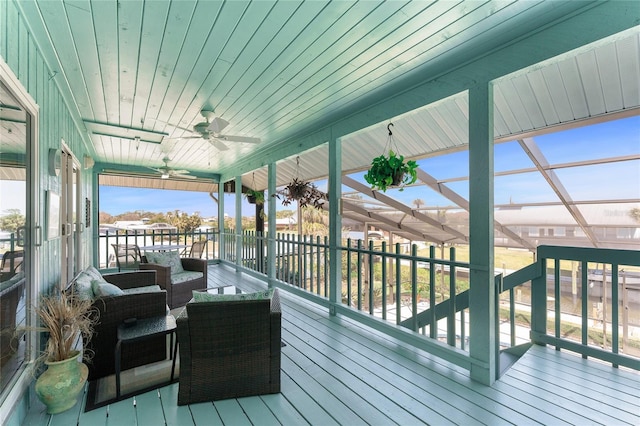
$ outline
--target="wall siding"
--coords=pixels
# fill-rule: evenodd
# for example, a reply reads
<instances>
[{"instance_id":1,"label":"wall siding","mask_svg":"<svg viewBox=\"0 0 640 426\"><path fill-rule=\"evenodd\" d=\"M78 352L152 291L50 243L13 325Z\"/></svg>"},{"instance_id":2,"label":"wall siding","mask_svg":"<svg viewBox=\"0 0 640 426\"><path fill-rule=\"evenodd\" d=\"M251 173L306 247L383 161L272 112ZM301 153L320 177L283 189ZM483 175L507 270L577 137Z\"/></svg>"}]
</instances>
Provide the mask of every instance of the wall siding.
<instances>
[{"instance_id":1,"label":"wall siding","mask_svg":"<svg viewBox=\"0 0 640 426\"><path fill-rule=\"evenodd\" d=\"M29 29L18 10L16 2L12 1L0 1L0 55L35 101L39 107L39 126L38 155L34 165L39 171L39 181L33 183L38 201L38 209L35 213L34 223L46 228L46 191L51 190L60 193L61 186L60 177L50 176L48 172L48 149L53 148L60 148L62 139L81 163L82 197L92 199L91 190L91 170L82 170L82 159L86 153L84 144L56 83L56 73L48 67ZM40 292L46 291L59 283L61 258L60 247L60 238L53 240L44 240L35 266L38 271L36 288ZM85 263L91 260L92 242L92 227L88 227L82 235L81 250L80 256ZM21 424L25 415L24 407L28 404L28 393L16 407L2 407L2 410L13 410L8 424ZM84 210L80 210L78 216L84 218Z\"/></svg>"}]
</instances>

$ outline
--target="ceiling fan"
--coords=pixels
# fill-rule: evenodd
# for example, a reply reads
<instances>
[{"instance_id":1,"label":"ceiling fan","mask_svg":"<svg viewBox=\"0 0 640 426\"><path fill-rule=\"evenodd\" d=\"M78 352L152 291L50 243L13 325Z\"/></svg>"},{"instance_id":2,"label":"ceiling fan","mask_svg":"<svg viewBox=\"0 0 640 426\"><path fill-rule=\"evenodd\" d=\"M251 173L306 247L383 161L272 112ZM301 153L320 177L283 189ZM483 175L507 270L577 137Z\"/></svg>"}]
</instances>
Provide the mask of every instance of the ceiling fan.
<instances>
[{"instance_id":1,"label":"ceiling fan","mask_svg":"<svg viewBox=\"0 0 640 426\"><path fill-rule=\"evenodd\" d=\"M193 130L185 129L178 127L177 128L198 134L197 136L193 136L178 138L181 139L199 139L201 138L207 140L219 150L228 150L229 148L225 142L230 142L251 143L256 144L262 141L258 138L235 135L227 135L219 133L230 124L229 122L219 117L214 117L214 110L202 109L201 114L205 119L205 121L198 123L193 126Z\"/></svg>"},{"instance_id":2,"label":"ceiling fan","mask_svg":"<svg viewBox=\"0 0 640 426\"><path fill-rule=\"evenodd\" d=\"M161 179L167 179L171 177L175 178L179 178L196 179L196 176L190 176L188 170L175 170L168 166L168 164L171 160L167 157L166 157L161 160L165 163L164 166L158 168L148 167L151 169L161 174Z\"/></svg>"}]
</instances>

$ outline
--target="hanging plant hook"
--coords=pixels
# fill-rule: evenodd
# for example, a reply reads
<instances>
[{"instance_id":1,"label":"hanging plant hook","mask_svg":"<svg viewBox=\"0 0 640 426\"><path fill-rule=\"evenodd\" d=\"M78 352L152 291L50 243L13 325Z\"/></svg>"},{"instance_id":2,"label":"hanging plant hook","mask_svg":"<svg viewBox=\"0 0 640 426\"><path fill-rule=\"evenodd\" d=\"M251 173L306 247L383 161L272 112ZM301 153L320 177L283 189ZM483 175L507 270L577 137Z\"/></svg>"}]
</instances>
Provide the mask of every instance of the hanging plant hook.
<instances>
[{"instance_id":1,"label":"hanging plant hook","mask_svg":"<svg viewBox=\"0 0 640 426\"><path fill-rule=\"evenodd\" d=\"M390 122L387 127L389 137L393 135L390 127L394 125L392 124L394 123Z\"/></svg>"}]
</instances>

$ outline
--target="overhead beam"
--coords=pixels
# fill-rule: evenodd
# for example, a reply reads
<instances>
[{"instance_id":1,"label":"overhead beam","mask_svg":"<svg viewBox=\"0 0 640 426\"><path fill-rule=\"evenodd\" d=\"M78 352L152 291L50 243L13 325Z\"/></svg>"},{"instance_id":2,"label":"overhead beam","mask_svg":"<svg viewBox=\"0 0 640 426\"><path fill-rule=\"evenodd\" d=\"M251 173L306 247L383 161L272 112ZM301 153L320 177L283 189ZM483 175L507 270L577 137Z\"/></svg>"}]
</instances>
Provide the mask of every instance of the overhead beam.
<instances>
[{"instance_id":1,"label":"overhead beam","mask_svg":"<svg viewBox=\"0 0 640 426\"><path fill-rule=\"evenodd\" d=\"M348 209L363 216L388 225L392 228L388 230L392 232L395 230L401 230L418 238L442 244L445 242L440 239L437 239L424 233L418 229L398 223L391 219L379 214L369 211L362 207L346 201L343 197L342 201L344 210Z\"/></svg>"},{"instance_id":2,"label":"overhead beam","mask_svg":"<svg viewBox=\"0 0 640 426\"><path fill-rule=\"evenodd\" d=\"M347 176L342 176L342 183L361 193L379 201L404 213L439 229L458 238L468 242L468 237L459 231L444 224L437 220L432 218L424 213L413 209L406 205L378 191L374 190L367 186Z\"/></svg>"},{"instance_id":3,"label":"overhead beam","mask_svg":"<svg viewBox=\"0 0 640 426\"><path fill-rule=\"evenodd\" d=\"M439 181L429 174L418 168L417 170L418 179L425 183L428 186L465 210L469 212L469 201ZM494 227L500 232L529 250L535 250L535 246L497 221L494 220Z\"/></svg>"},{"instance_id":4,"label":"overhead beam","mask_svg":"<svg viewBox=\"0 0 640 426\"><path fill-rule=\"evenodd\" d=\"M574 204L570 195L555 172L556 171L550 169L548 161L535 142L533 138L527 138L517 140L525 152L535 165L537 169L548 183L559 198L562 203L589 239L596 249L600 246L596 236L577 206Z\"/></svg>"}]
</instances>

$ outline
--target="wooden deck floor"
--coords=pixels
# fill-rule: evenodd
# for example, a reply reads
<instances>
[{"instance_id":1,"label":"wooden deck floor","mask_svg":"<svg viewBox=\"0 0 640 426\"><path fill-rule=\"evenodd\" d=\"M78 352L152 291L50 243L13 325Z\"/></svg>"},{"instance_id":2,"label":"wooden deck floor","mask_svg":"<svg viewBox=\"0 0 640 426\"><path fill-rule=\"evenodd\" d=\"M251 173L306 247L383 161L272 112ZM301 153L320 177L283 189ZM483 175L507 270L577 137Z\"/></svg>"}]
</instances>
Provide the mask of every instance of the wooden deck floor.
<instances>
[{"instance_id":1,"label":"wooden deck floor","mask_svg":"<svg viewBox=\"0 0 640 426\"><path fill-rule=\"evenodd\" d=\"M281 291L283 306L283 339L286 344L282 349L282 392L277 394L181 406L176 405L178 384L169 385L129 400L84 413L84 400L65 413L49 417L39 402L34 402L24 423L30 425L235 425L324 425L395 424L406 425L429 424L489 425L516 424L576 425L599 424L607 425L640 424L640 373L615 369L609 366L545 347L533 346L492 388L470 381L467 371L342 317L330 317L324 309ZM222 266L210 266L210 286L235 283L248 290L264 287L262 282Z\"/></svg>"}]
</instances>

